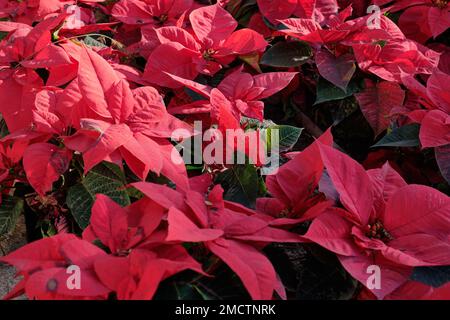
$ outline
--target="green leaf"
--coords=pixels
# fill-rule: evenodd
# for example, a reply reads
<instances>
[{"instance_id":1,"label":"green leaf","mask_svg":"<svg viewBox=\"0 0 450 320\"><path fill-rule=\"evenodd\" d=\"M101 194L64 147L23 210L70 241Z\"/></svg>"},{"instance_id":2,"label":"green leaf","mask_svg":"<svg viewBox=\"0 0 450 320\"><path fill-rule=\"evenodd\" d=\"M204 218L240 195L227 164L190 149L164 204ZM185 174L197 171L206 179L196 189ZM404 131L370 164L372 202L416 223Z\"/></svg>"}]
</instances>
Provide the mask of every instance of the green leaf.
<instances>
[{"instance_id":1,"label":"green leaf","mask_svg":"<svg viewBox=\"0 0 450 320\"><path fill-rule=\"evenodd\" d=\"M186 87L185 86L184 90L187 95L194 101L204 101L206 98L200 94L194 91L193 90Z\"/></svg>"},{"instance_id":2,"label":"green leaf","mask_svg":"<svg viewBox=\"0 0 450 320\"><path fill-rule=\"evenodd\" d=\"M252 129L266 129L275 126L276 124L271 120L264 119L263 121L254 118L250 118L243 116L241 118L241 125L245 125L245 130Z\"/></svg>"},{"instance_id":3,"label":"green leaf","mask_svg":"<svg viewBox=\"0 0 450 320\"><path fill-rule=\"evenodd\" d=\"M173 283L173 285L176 291L177 300L212 300L215 298L211 296L208 293L197 285L193 284L181 284Z\"/></svg>"},{"instance_id":4,"label":"green leaf","mask_svg":"<svg viewBox=\"0 0 450 320\"><path fill-rule=\"evenodd\" d=\"M352 276L346 272L337 258L336 255L315 244L298 244L274 243L265 248L265 252L276 270L288 292L295 292L295 298L301 300L351 300L358 286L358 282L352 278Z\"/></svg>"},{"instance_id":5,"label":"green leaf","mask_svg":"<svg viewBox=\"0 0 450 320\"><path fill-rule=\"evenodd\" d=\"M326 102L345 99L360 91L360 88L358 82L352 81L348 84L347 91L345 91L328 81L321 77L320 76L317 86L316 96L316 100L314 104L315 105Z\"/></svg>"},{"instance_id":6,"label":"green leaf","mask_svg":"<svg viewBox=\"0 0 450 320\"><path fill-rule=\"evenodd\" d=\"M411 277L412 280L418 281L430 286L437 288L445 284L450 281L450 266L437 266L435 267L418 267L414 268Z\"/></svg>"},{"instance_id":7,"label":"green leaf","mask_svg":"<svg viewBox=\"0 0 450 320\"><path fill-rule=\"evenodd\" d=\"M255 166L251 165L236 165L218 175L217 182L221 184L226 191L224 194L224 199L231 201L237 202L247 207L254 208L256 203L256 199L259 193L260 186L258 182L259 176Z\"/></svg>"},{"instance_id":8,"label":"green leaf","mask_svg":"<svg viewBox=\"0 0 450 320\"><path fill-rule=\"evenodd\" d=\"M351 300L357 288L358 283L341 265L335 255L331 254L323 249L317 247L306 256L301 269L297 276L299 281L296 293L296 299L303 300Z\"/></svg>"},{"instance_id":9,"label":"green leaf","mask_svg":"<svg viewBox=\"0 0 450 320\"><path fill-rule=\"evenodd\" d=\"M228 266L220 261L215 267L211 277L199 276L191 272L187 271L178 274L164 281L160 284L156 293L153 299L158 300L228 300L249 299L250 298L240 279L236 275Z\"/></svg>"},{"instance_id":10,"label":"green leaf","mask_svg":"<svg viewBox=\"0 0 450 320\"><path fill-rule=\"evenodd\" d=\"M419 134L420 126L417 124L409 124L395 129L390 133L386 135L378 142L371 147L416 147L420 145Z\"/></svg>"},{"instance_id":11,"label":"green leaf","mask_svg":"<svg viewBox=\"0 0 450 320\"><path fill-rule=\"evenodd\" d=\"M83 40L83 41L87 46L91 47L95 47L106 48L107 46L103 43L90 36L86 36Z\"/></svg>"},{"instance_id":12,"label":"green leaf","mask_svg":"<svg viewBox=\"0 0 450 320\"><path fill-rule=\"evenodd\" d=\"M231 13L233 16L238 22L240 26L247 26L251 18L251 17L258 9L256 2L256 0L250 0L242 1L238 0L240 1L230 1L227 5L227 11Z\"/></svg>"},{"instance_id":13,"label":"green leaf","mask_svg":"<svg viewBox=\"0 0 450 320\"><path fill-rule=\"evenodd\" d=\"M435 148L435 158L441 173L444 178L447 182L449 185L450 183L450 144L442 146L440 146Z\"/></svg>"},{"instance_id":14,"label":"green leaf","mask_svg":"<svg viewBox=\"0 0 450 320\"><path fill-rule=\"evenodd\" d=\"M0 34L0 41L4 39L8 34L8 32L5 32L1 31Z\"/></svg>"},{"instance_id":15,"label":"green leaf","mask_svg":"<svg viewBox=\"0 0 450 320\"><path fill-rule=\"evenodd\" d=\"M0 116L0 138L2 138L8 135L9 133L5 120L3 119L1 115Z\"/></svg>"},{"instance_id":16,"label":"green leaf","mask_svg":"<svg viewBox=\"0 0 450 320\"><path fill-rule=\"evenodd\" d=\"M82 181L69 189L66 200L68 206L71 212L79 226L84 229L88 226L90 221L91 209L94 203L96 194L103 194L108 196L113 200L122 206L126 206L130 204L130 199L125 187L126 183L125 177L119 167L110 163L104 162L92 169Z\"/></svg>"},{"instance_id":17,"label":"green leaf","mask_svg":"<svg viewBox=\"0 0 450 320\"><path fill-rule=\"evenodd\" d=\"M309 60L312 56L312 51L310 46L306 42L296 41L290 42L280 42L276 44L268 50L266 52L261 59L260 63L264 65L275 67L294 67L299 66L303 64Z\"/></svg>"},{"instance_id":18,"label":"green leaf","mask_svg":"<svg viewBox=\"0 0 450 320\"><path fill-rule=\"evenodd\" d=\"M24 202L22 199L15 197L7 196L3 196L2 201L0 207L0 236L6 235L14 230L19 215L23 212Z\"/></svg>"},{"instance_id":19,"label":"green leaf","mask_svg":"<svg viewBox=\"0 0 450 320\"><path fill-rule=\"evenodd\" d=\"M285 152L292 149L297 142L301 135L303 128L296 127L287 125L275 125L266 129L266 134L267 150L271 150L272 144L271 146L272 140L272 134L278 133L279 145L278 152Z\"/></svg>"},{"instance_id":20,"label":"green leaf","mask_svg":"<svg viewBox=\"0 0 450 320\"><path fill-rule=\"evenodd\" d=\"M166 281L160 284L154 298L156 300L191 300L211 300L208 296L204 296L204 292L199 290L196 286L192 284L179 281L170 281Z\"/></svg>"},{"instance_id":21,"label":"green leaf","mask_svg":"<svg viewBox=\"0 0 450 320\"><path fill-rule=\"evenodd\" d=\"M202 165L186 165L186 170L189 171L202 171L204 168L204 166Z\"/></svg>"}]
</instances>

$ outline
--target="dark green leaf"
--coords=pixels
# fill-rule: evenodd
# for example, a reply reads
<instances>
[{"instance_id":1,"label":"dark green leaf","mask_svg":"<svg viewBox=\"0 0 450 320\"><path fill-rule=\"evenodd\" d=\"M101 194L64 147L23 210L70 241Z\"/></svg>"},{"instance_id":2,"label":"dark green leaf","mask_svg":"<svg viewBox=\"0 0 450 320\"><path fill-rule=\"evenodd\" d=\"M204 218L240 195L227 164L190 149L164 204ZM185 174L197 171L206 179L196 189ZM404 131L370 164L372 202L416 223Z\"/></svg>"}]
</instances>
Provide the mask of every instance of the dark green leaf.
<instances>
[{"instance_id":1,"label":"dark green leaf","mask_svg":"<svg viewBox=\"0 0 450 320\"><path fill-rule=\"evenodd\" d=\"M19 216L23 211L23 207L24 203L23 200L16 197L7 196L3 196L2 201L0 207L0 236L6 235L14 230L17 220Z\"/></svg>"},{"instance_id":2,"label":"dark green leaf","mask_svg":"<svg viewBox=\"0 0 450 320\"><path fill-rule=\"evenodd\" d=\"M188 171L202 171L204 168L204 166L202 165L186 165L187 172Z\"/></svg>"},{"instance_id":3,"label":"dark green leaf","mask_svg":"<svg viewBox=\"0 0 450 320\"><path fill-rule=\"evenodd\" d=\"M0 138L2 138L8 135L9 133L6 123L4 119L3 120L0 114Z\"/></svg>"},{"instance_id":4,"label":"dark green leaf","mask_svg":"<svg viewBox=\"0 0 450 320\"><path fill-rule=\"evenodd\" d=\"M199 275L189 272L182 272L162 282L154 296L154 300L226 300L249 299L248 294L241 281L233 271L228 266L223 263L219 263L212 273L213 277L197 276Z\"/></svg>"},{"instance_id":5,"label":"dark green leaf","mask_svg":"<svg viewBox=\"0 0 450 320\"><path fill-rule=\"evenodd\" d=\"M285 30L289 28L287 27L281 23L280 23L277 25L276 25L272 23L265 17L263 17L263 21L268 28L274 30Z\"/></svg>"},{"instance_id":6,"label":"dark green leaf","mask_svg":"<svg viewBox=\"0 0 450 320\"><path fill-rule=\"evenodd\" d=\"M267 247L265 251L272 262L286 289L289 297L291 296L301 300L348 300L352 298L357 287L357 281L352 278L344 269L337 258L334 254L314 244L297 244L275 243Z\"/></svg>"},{"instance_id":7,"label":"dark green leaf","mask_svg":"<svg viewBox=\"0 0 450 320\"><path fill-rule=\"evenodd\" d=\"M94 203L96 194L103 194L108 196L119 204L125 206L130 204L130 199L126 189L125 190L126 180L120 168L115 165L109 163L103 162L90 171L87 176L83 178L81 182L70 188L68 192L66 201L71 212L79 226L83 229L89 225L91 210Z\"/></svg>"},{"instance_id":8,"label":"dark green leaf","mask_svg":"<svg viewBox=\"0 0 450 320\"><path fill-rule=\"evenodd\" d=\"M307 43L298 41L293 41L291 42L279 42L269 49L266 52L261 59L260 63L264 65L275 67L294 67L302 65L310 59L312 55L311 47Z\"/></svg>"},{"instance_id":9,"label":"dark green leaf","mask_svg":"<svg viewBox=\"0 0 450 320\"><path fill-rule=\"evenodd\" d=\"M198 93L186 87L185 86L184 90L189 97L194 101L202 101L206 99L205 97Z\"/></svg>"},{"instance_id":10,"label":"dark green leaf","mask_svg":"<svg viewBox=\"0 0 450 320\"><path fill-rule=\"evenodd\" d=\"M419 137L419 133L420 127L418 124L409 124L395 129L390 133L386 135L378 142L371 147L416 147L420 145Z\"/></svg>"},{"instance_id":11,"label":"dark green leaf","mask_svg":"<svg viewBox=\"0 0 450 320\"><path fill-rule=\"evenodd\" d=\"M445 180L450 184L450 144L438 147L435 148L435 157L441 173Z\"/></svg>"},{"instance_id":12,"label":"dark green leaf","mask_svg":"<svg viewBox=\"0 0 450 320\"><path fill-rule=\"evenodd\" d=\"M450 266L438 266L436 267L418 267L414 268L411 278L412 280L420 282L436 288L441 286L445 284L450 281Z\"/></svg>"},{"instance_id":13,"label":"dark green leaf","mask_svg":"<svg viewBox=\"0 0 450 320\"><path fill-rule=\"evenodd\" d=\"M188 283L184 283L173 281L169 281L171 282L162 283L158 289L154 299L159 300L165 300L169 299L178 300L211 300L207 297L203 296L203 292L198 290L197 291L198 287Z\"/></svg>"},{"instance_id":14,"label":"dark green leaf","mask_svg":"<svg viewBox=\"0 0 450 320\"><path fill-rule=\"evenodd\" d=\"M271 127L267 128L266 133L267 150L271 150L272 134L278 134L279 152L285 152L293 148L299 139L302 132L303 128L296 127L287 125L276 125Z\"/></svg>"},{"instance_id":15,"label":"dark green leaf","mask_svg":"<svg viewBox=\"0 0 450 320\"><path fill-rule=\"evenodd\" d=\"M309 255L305 261L302 269L298 276L299 281L296 294L296 298L302 300L348 300L352 298L357 287L357 281L352 278L341 265L336 257L321 248L316 248L321 256L316 253Z\"/></svg>"},{"instance_id":16,"label":"dark green leaf","mask_svg":"<svg viewBox=\"0 0 450 320\"><path fill-rule=\"evenodd\" d=\"M341 100L351 96L355 93L359 92L360 88L358 82L352 81L348 84L347 91L345 91L328 81L321 77L318 82L317 87L316 96L317 96L316 100L314 104L316 105L322 103L330 101Z\"/></svg>"},{"instance_id":17,"label":"dark green leaf","mask_svg":"<svg viewBox=\"0 0 450 320\"><path fill-rule=\"evenodd\" d=\"M8 32L1 31L0 34L0 41L4 39L8 34Z\"/></svg>"},{"instance_id":18,"label":"dark green leaf","mask_svg":"<svg viewBox=\"0 0 450 320\"><path fill-rule=\"evenodd\" d=\"M259 191L259 185L258 181L259 177L255 166L251 165L236 165L218 175L217 182L221 184L226 191L223 197L227 200L237 202L245 206L252 208L255 206L256 201Z\"/></svg>"},{"instance_id":19,"label":"dark green leaf","mask_svg":"<svg viewBox=\"0 0 450 320\"><path fill-rule=\"evenodd\" d=\"M90 36L86 36L83 41L87 46L92 47L98 47L103 48L108 47L105 44L100 41L96 40L96 39Z\"/></svg>"}]
</instances>

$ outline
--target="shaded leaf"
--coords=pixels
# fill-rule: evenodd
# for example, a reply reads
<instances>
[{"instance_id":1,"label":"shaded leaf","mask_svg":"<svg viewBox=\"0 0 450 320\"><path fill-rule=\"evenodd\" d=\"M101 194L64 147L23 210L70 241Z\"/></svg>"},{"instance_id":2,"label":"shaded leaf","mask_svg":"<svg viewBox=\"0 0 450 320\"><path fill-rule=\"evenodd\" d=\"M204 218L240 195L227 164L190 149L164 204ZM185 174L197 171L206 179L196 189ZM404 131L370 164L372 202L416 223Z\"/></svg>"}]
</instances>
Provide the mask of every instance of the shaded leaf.
<instances>
[{"instance_id":1,"label":"shaded leaf","mask_svg":"<svg viewBox=\"0 0 450 320\"><path fill-rule=\"evenodd\" d=\"M126 189L125 188L126 181L124 175L118 167L110 163L103 162L95 167L83 178L81 182L75 185L69 189L66 200L68 206L72 214L79 226L83 229L87 227L90 221L91 209L95 201L96 194L102 194L106 195L119 204L125 206L130 204L130 199Z\"/></svg>"},{"instance_id":2,"label":"shaded leaf","mask_svg":"<svg viewBox=\"0 0 450 320\"><path fill-rule=\"evenodd\" d=\"M371 147L416 147L420 145L419 137L419 133L420 127L418 124L410 124L399 128L394 129L392 132L386 135L378 142Z\"/></svg>"},{"instance_id":3,"label":"shaded leaf","mask_svg":"<svg viewBox=\"0 0 450 320\"><path fill-rule=\"evenodd\" d=\"M445 284L450 281L450 266L438 266L434 267L418 267L414 268L411 278L413 280L421 282L428 285L436 288L441 286Z\"/></svg>"},{"instance_id":4,"label":"shaded leaf","mask_svg":"<svg viewBox=\"0 0 450 320\"><path fill-rule=\"evenodd\" d=\"M259 187L257 182L259 178L255 165L236 165L218 175L217 182L221 184L226 191L224 194L224 199L236 202L248 207L254 208L256 203L256 199L258 195Z\"/></svg>"},{"instance_id":5,"label":"shaded leaf","mask_svg":"<svg viewBox=\"0 0 450 320\"><path fill-rule=\"evenodd\" d=\"M259 62L259 56L258 52L253 54L239 56L239 59L243 61L249 65L259 73L262 73L262 70L260 69Z\"/></svg>"},{"instance_id":6,"label":"shaded leaf","mask_svg":"<svg viewBox=\"0 0 450 320\"><path fill-rule=\"evenodd\" d=\"M276 125L270 127L266 129L266 134L267 150L271 150L271 143L272 139L271 138L272 134L278 133L279 145L278 152L285 152L293 148L297 142L301 135L303 128L296 127L287 125Z\"/></svg>"},{"instance_id":7,"label":"shaded leaf","mask_svg":"<svg viewBox=\"0 0 450 320\"><path fill-rule=\"evenodd\" d=\"M405 98L405 93L401 88L399 84L392 82L384 81L377 83L367 80L366 83L366 87L362 92L355 94L355 96L360 106L362 112L374 131L376 136L378 135L389 127L391 110L394 108L402 106Z\"/></svg>"},{"instance_id":8,"label":"shaded leaf","mask_svg":"<svg viewBox=\"0 0 450 320\"><path fill-rule=\"evenodd\" d=\"M450 144L448 144L448 145L436 147L435 150L435 157L441 173L445 180L450 184Z\"/></svg>"},{"instance_id":9,"label":"shaded leaf","mask_svg":"<svg viewBox=\"0 0 450 320\"><path fill-rule=\"evenodd\" d=\"M314 105L330 101L341 100L351 96L355 93L359 92L360 88L358 83L355 81L351 81L348 86L346 91L345 91L334 85L330 82L322 78L320 78L318 82L317 87L316 95L317 97Z\"/></svg>"},{"instance_id":10,"label":"shaded leaf","mask_svg":"<svg viewBox=\"0 0 450 320\"><path fill-rule=\"evenodd\" d=\"M24 204L23 200L15 197L3 196L0 205L0 236L7 234L13 231L15 227L17 219L22 212Z\"/></svg>"},{"instance_id":11,"label":"shaded leaf","mask_svg":"<svg viewBox=\"0 0 450 320\"><path fill-rule=\"evenodd\" d=\"M83 41L87 46L92 47L106 48L108 46L102 42L101 42L90 36L86 36L83 40Z\"/></svg>"},{"instance_id":12,"label":"shaded leaf","mask_svg":"<svg viewBox=\"0 0 450 320\"><path fill-rule=\"evenodd\" d=\"M194 275L190 275L190 270L170 278L162 282L157 291L154 298L156 300L232 300L249 298L248 294L239 278L237 276L226 264L219 262L214 269L214 277L200 277L190 283L186 283L185 279L188 278L194 277Z\"/></svg>"},{"instance_id":13,"label":"shaded leaf","mask_svg":"<svg viewBox=\"0 0 450 320\"><path fill-rule=\"evenodd\" d=\"M38 194L42 195L51 190L54 182L58 180L61 175L65 173L69 166L72 156L71 152L66 149L61 149L54 145L47 143L37 143L28 147L24 153L23 158L23 164L29 183L31 184Z\"/></svg>"},{"instance_id":14,"label":"shaded leaf","mask_svg":"<svg viewBox=\"0 0 450 320\"><path fill-rule=\"evenodd\" d=\"M9 133L5 120L1 117L1 114L0 116L0 138L2 138L8 135Z\"/></svg>"},{"instance_id":15,"label":"shaded leaf","mask_svg":"<svg viewBox=\"0 0 450 320\"><path fill-rule=\"evenodd\" d=\"M357 288L357 281L352 278L341 265L335 256L326 251L321 248L313 247L311 252L307 257L298 276L299 280L296 295L296 299L307 300L350 300L353 296Z\"/></svg>"},{"instance_id":16,"label":"shaded leaf","mask_svg":"<svg viewBox=\"0 0 450 320\"><path fill-rule=\"evenodd\" d=\"M353 76L356 70L356 67L353 55L346 54L336 57L328 51L324 50L316 52L316 62L318 70L321 76L335 85L344 91L346 91L347 87Z\"/></svg>"},{"instance_id":17,"label":"shaded leaf","mask_svg":"<svg viewBox=\"0 0 450 320\"><path fill-rule=\"evenodd\" d=\"M287 244L276 243L268 246L265 251L268 255L288 292L288 299L313 300L348 300L352 298L357 288L357 281L352 278L344 269L334 254L314 244Z\"/></svg>"},{"instance_id":18,"label":"shaded leaf","mask_svg":"<svg viewBox=\"0 0 450 320\"><path fill-rule=\"evenodd\" d=\"M299 66L305 63L312 55L312 51L310 47L307 43L298 41L291 42L279 42L269 49L266 52L261 59L260 63L264 65L276 67L294 67Z\"/></svg>"}]
</instances>

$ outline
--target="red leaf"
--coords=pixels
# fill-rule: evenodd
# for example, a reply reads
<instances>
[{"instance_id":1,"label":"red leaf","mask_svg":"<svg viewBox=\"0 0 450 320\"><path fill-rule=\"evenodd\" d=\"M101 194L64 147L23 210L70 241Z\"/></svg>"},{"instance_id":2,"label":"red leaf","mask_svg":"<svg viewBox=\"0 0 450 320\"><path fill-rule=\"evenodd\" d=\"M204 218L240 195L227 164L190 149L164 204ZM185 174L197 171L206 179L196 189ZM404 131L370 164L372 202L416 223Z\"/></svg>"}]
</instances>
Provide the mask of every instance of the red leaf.
<instances>
[{"instance_id":1,"label":"red leaf","mask_svg":"<svg viewBox=\"0 0 450 320\"><path fill-rule=\"evenodd\" d=\"M336 57L324 49L316 53L316 62L318 70L321 76L346 92L347 87L353 76L356 70L356 67L354 58L351 54L347 54Z\"/></svg>"},{"instance_id":2,"label":"red leaf","mask_svg":"<svg viewBox=\"0 0 450 320\"><path fill-rule=\"evenodd\" d=\"M256 97L251 100L257 100L255 99L261 100L271 96L285 88L286 88L293 79L297 74L296 72L270 72L266 73L257 75L253 77L254 83L254 87L263 89L261 93Z\"/></svg>"},{"instance_id":3,"label":"red leaf","mask_svg":"<svg viewBox=\"0 0 450 320\"><path fill-rule=\"evenodd\" d=\"M450 113L450 76L439 70L436 68L430 77L427 82L427 89L428 97L430 98L437 108L446 113Z\"/></svg>"},{"instance_id":4,"label":"red leaf","mask_svg":"<svg viewBox=\"0 0 450 320\"><path fill-rule=\"evenodd\" d=\"M236 28L238 24L234 18L224 9L218 5L207 6L202 7L193 11L192 12L189 17L191 24L195 34L200 41L205 43L212 42L208 45L216 44L231 35Z\"/></svg>"},{"instance_id":5,"label":"red leaf","mask_svg":"<svg viewBox=\"0 0 450 320\"><path fill-rule=\"evenodd\" d=\"M177 88L181 86L180 84L162 71L172 74L185 79L193 79L199 74L193 62L193 60L198 54L187 49L180 44L171 42L159 46L153 51L148 60L150 61L146 66L143 77L143 79L155 84L172 88Z\"/></svg>"},{"instance_id":6,"label":"red leaf","mask_svg":"<svg viewBox=\"0 0 450 320\"><path fill-rule=\"evenodd\" d=\"M231 240L223 240L219 242L213 242L207 243L208 248L228 265L240 278L253 299L258 300L267 300L271 299L277 283L277 280L274 268L268 259L256 249L244 243Z\"/></svg>"},{"instance_id":7,"label":"red leaf","mask_svg":"<svg viewBox=\"0 0 450 320\"><path fill-rule=\"evenodd\" d=\"M426 114L422 121L419 135L420 141L423 148L428 147L436 147L446 145L450 143L450 115L443 112L439 110L432 110Z\"/></svg>"},{"instance_id":8,"label":"red leaf","mask_svg":"<svg viewBox=\"0 0 450 320\"><path fill-rule=\"evenodd\" d=\"M95 112L101 117L110 118L112 117L108 108L107 97L115 88L115 84L120 80L113 68L99 55L90 49L83 47L80 56L78 77L79 87L82 94L89 108Z\"/></svg>"},{"instance_id":9,"label":"red leaf","mask_svg":"<svg viewBox=\"0 0 450 320\"><path fill-rule=\"evenodd\" d=\"M450 184L450 144L446 145L435 148L435 154L436 160L440 169L440 171L445 180Z\"/></svg>"},{"instance_id":10,"label":"red leaf","mask_svg":"<svg viewBox=\"0 0 450 320\"><path fill-rule=\"evenodd\" d=\"M33 242L15 251L4 257L0 257L0 261L12 265L22 272L28 273L38 269L55 267L65 262L65 258L60 251L62 245L67 242L76 239L76 235L64 233L66 234L60 234L50 238L45 238L35 242Z\"/></svg>"},{"instance_id":11,"label":"red leaf","mask_svg":"<svg viewBox=\"0 0 450 320\"><path fill-rule=\"evenodd\" d=\"M433 235L439 238L445 239L448 235L448 230L450 230L450 198L444 194L430 187L418 185L409 185L399 190L391 197L386 205L386 210L384 214L384 227L396 238L407 235L424 233L423 234Z\"/></svg>"},{"instance_id":12,"label":"red leaf","mask_svg":"<svg viewBox=\"0 0 450 320\"><path fill-rule=\"evenodd\" d=\"M241 29L233 33L227 38L223 44L223 48L229 51L234 54L243 55L248 54L254 52L260 52L264 51L268 44L262 35L253 30L245 28L246 29Z\"/></svg>"},{"instance_id":13,"label":"red leaf","mask_svg":"<svg viewBox=\"0 0 450 320\"><path fill-rule=\"evenodd\" d=\"M344 256L351 256L358 255L360 249L357 247L352 238L351 232L353 224L345 219L343 210L336 208L331 208L315 219L313 221L304 237L318 244L331 251Z\"/></svg>"},{"instance_id":14,"label":"red leaf","mask_svg":"<svg viewBox=\"0 0 450 320\"><path fill-rule=\"evenodd\" d=\"M390 123L391 109L402 106L405 98L405 93L397 83L384 81L383 81L376 84L367 79L366 83L366 87L364 91L355 95L362 111L365 117L373 129L376 135L378 135L386 129L387 129Z\"/></svg>"},{"instance_id":15,"label":"red leaf","mask_svg":"<svg viewBox=\"0 0 450 320\"><path fill-rule=\"evenodd\" d=\"M374 193L374 204L376 212L383 212L384 210L385 204L392 195L399 189L407 185L403 178L386 162L382 168L373 169L366 171L371 180Z\"/></svg>"},{"instance_id":16,"label":"red leaf","mask_svg":"<svg viewBox=\"0 0 450 320\"><path fill-rule=\"evenodd\" d=\"M275 23L280 19L289 18L294 12L297 6L298 0L277 0L273 1L267 0L257 0L258 6L263 16L267 18L270 22Z\"/></svg>"},{"instance_id":17,"label":"red leaf","mask_svg":"<svg viewBox=\"0 0 450 320\"><path fill-rule=\"evenodd\" d=\"M96 237L106 246L110 248L111 252L116 252L127 238L128 228L127 214L125 210L115 202L108 197L100 194L97 194L95 203L92 208L92 212L90 220L90 227Z\"/></svg>"},{"instance_id":18,"label":"red leaf","mask_svg":"<svg viewBox=\"0 0 450 320\"><path fill-rule=\"evenodd\" d=\"M437 37L448 29L450 25L450 12L447 7L442 9L435 7L430 7L428 13L428 21L432 35L435 39Z\"/></svg>"},{"instance_id":19,"label":"red leaf","mask_svg":"<svg viewBox=\"0 0 450 320\"><path fill-rule=\"evenodd\" d=\"M33 273L27 281L25 288L26 295L30 299L40 299L44 300L59 299L65 300L70 299L102 298L105 299L110 291L110 290L103 285L96 276L94 272L90 270L80 270L80 289L72 290L67 286L68 275L66 268L51 268Z\"/></svg>"},{"instance_id":20,"label":"red leaf","mask_svg":"<svg viewBox=\"0 0 450 320\"><path fill-rule=\"evenodd\" d=\"M398 288L407 281L413 268L404 267L391 263L379 255L374 257L372 256L367 257L367 256L360 255L353 257L348 257L340 256L339 259L341 263L348 272L363 285L367 286L369 278L372 274L367 272L369 266L380 266L382 284L380 288L371 289L371 292L375 294L378 299L382 299L389 294Z\"/></svg>"},{"instance_id":21,"label":"red leaf","mask_svg":"<svg viewBox=\"0 0 450 320\"><path fill-rule=\"evenodd\" d=\"M168 216L168 221L169 225L168 232L167 241L199 242L211 241L220 237L225 233L221 230L218 230L206 228L204 229L200 228L193 223L184 213L174 207L169 209Z\"/></svg>"},{"instance_id":22,"label":"red leaf","mask_svg":"<svg viewBox=\"0 0 450 320\"><path fill-rule=\"evenodd\" d=\"M34 189L42 196L47 192L51 190L53 182L57 181L62 174L68 169L71 159L71 153L67 150L61 149L54 145L46 143L37 143L28 147L25 151L23 159L24 168L29 182Z\"/></svg>"},{"instance_id":23,"label":"red leaf","mask_svg":"<svg viewBox=\"0 0 450 320\"><path fill-rule=\"evenodd\" d=\"M127 125L123 124L111 125L108 123L101 121L88 120L86 118L83 122L83 133L89 135L96 135L96 139L89 149L82 153L85 167L84 166L85 174L96 165L105 160L109 160L109 156L120 147L127 143L133 136L131 131Z\"/></svg>"},{"instance_id":24,"label":"red leaf","mask_svg":"<svg viewBox=\"0 0 450 320\"><path fill-rule=\"evenodd\" d=\"M322 159L336 189L340 196L340 200L346 209L353 213L357 223L358 222L362 225L366 225L369 219L372 210L373 198L371 182L367 174L362 166L350 157L328 146L320 145L320 150Z\"/></svg>"}]
</instances>

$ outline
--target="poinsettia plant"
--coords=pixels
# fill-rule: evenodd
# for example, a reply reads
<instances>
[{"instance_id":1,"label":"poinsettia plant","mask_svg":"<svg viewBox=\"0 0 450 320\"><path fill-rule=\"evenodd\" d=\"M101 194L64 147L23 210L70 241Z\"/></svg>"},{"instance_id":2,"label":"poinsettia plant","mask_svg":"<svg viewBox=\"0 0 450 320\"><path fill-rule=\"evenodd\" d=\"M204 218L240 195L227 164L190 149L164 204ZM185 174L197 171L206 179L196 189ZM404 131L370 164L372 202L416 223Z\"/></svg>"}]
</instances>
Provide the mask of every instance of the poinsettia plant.
<instances>
[{"instance_id":1,"label":"poinsettia plant","mask_svg":"<svg viewBox=\"0 0 450 320\"><path fill-rule=\"evenodd\" d=\"M24 295L29 299L258 299L450 299L450 30L450 5L448 1L314 0L297 1L241 0L217 1L178 0L0 1L0 240L11 236L24 215L29 243L0 257L0 261L17 269L17 285L3 298L12 299Z\"/></svg>"}]
</instances>

